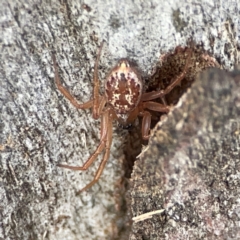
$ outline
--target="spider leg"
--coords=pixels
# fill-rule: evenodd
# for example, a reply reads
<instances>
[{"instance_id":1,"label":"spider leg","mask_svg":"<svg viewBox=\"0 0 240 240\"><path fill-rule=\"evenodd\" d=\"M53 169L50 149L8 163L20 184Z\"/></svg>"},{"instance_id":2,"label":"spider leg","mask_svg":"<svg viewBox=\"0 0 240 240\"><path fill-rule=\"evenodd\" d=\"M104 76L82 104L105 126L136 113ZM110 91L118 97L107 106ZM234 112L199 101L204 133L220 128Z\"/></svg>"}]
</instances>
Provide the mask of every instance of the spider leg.
<instances>
[{"instance_id":1,"label":"spider leg","mask_svg":"<svg viewBox=\"0 0 240 240\"><path fill-rule=\"evenodd\" d=\"M160 103L155 102L151 101L147 101L149 102L144 102L143 105L144 110L146 108L150 110L152 110L158 112L169 112L169 107Z\"/></svg>"},{"instance_id":2,"label":"spider leg","mask_svg":"<svg viewBox=\"0 0 240 240\"><path fill-rule=\"evenodd\" d=\"M93 185L98 181L109 158L110 153L110 149L112 141L112 118L110 117L110 113L108 109L107 114L108 112L107 118L108 116L108 125L107 123L104 127L107 129L106 144L106 148L105 153L97 171L95 175L93 180L82 189L76 193L77 195L89 188Z\"/></svg>"},{"instance_id":3,"label":"spider leg","mask_svg":"<svg viewBox=\"0 0 240 240\"><path fill-rule=\"evenodd\" d=\"M82 166L73 166L62 164L58 164L59 167L61 167L73 170L87 170L89 167L97 157L103 150L106 144L108 132L109 131L108 127L109 123L109 110L103 113L101 121L101 133L100 142L96 150L95 151Z\"/></svg>"},{"instance_id":4,"label":"spider leg","mask_svg":"<svg viewBox=\"0 0 240 240\"><path fill-rule=\"evenodd\" d=\"M148 140L149 138L149 134L151 122L151 115L148 111L144 111L142 114L143 118L142 123L142 137L144 140Z\"/></svg>"},{"instance_id":5,"label":"spider leg","mask_svg":"<svg viewBox=\"0 0 240 240\"><path fill-rule=\"evenodd\" d=\"M148 140L149 138L149 134L151 122L151 116L150 112L144 110L143 113L142 111L139 115L143 116L142 125L142 137L144 140ZM149 102L144 102L142 106L143 108L143 109L147 108L147 109L158 112L169 112L169 107L159 103L151 101L147 101Z\"/></svg>"},{"instance_id":6,"label":"spider leg","mask_svg":"<svg viewBox=\"0 0 240 240\"><path fill-rule=\"evenodd\" d=\"M174 87L180 83L185 76L189 67L190 61L192 54L192 50L190 49L187 51L189 52L188 55L185 66L183 70L172 82L165 90L155 91L150 92L146 93L143 94L141 100L144 101L149 101L160 97L161 98L169 93Z\"/></svg>"},{"instance_id":7,"label":"spider leg","mask_svg":"<svg viewBox=\"0 0 240 240\"><path fill-rule=\"evenodd\" d=\"M189 52L188 55L185 65L185 66L182 72L168 87L163 91L163 95L161 96L164 96L168 94L173 88L179 84L186 75L187 73L188 67L189 69L190 59L192 55L192 50L190 49L187 51Z\"/></svg>"},{"instance_id":8,"label":"spider leg","mask_svg":"<svg viewBox=\"0 0 240 240\"><path fill-rule=\"evenodd\" d=\"M135 108L129 115L128 119L128 123L130 123L134 122L134 121L137 117L138 116L140 111L141 111L139 108L140 107Z\"/></svg>"},{"instance_id":9,"label":"spider leg","mask_svg":"<svg viewBox=\"0 0 240 240\"><path fill-rule=\"evenodd\" d=\"M82 109L87 109L92 107L93 105L93 100L90 100L82 104L79 104L77 101L70 93L62 84L60 80L60 79L57 67L56 59L55 55L52 55L53 64L55 72L55 81L56 85L59 90L72 104L73 105L77 108Z\"/></svg>"},{"instance_id":10,"label":"spider leg","mask_svg":"<svg viewBox=\"0 0 240 240\"><path fill-rule=\"evenodd\" d=\"M99 107L99 86L98 69L99 63L101 51L103 46L104 41L103 40L100 46L98 54L95 62L94 69L94 80L93 97L93 118L96 119L99 117L98 109Z\"/></svg>"}]
</instances>

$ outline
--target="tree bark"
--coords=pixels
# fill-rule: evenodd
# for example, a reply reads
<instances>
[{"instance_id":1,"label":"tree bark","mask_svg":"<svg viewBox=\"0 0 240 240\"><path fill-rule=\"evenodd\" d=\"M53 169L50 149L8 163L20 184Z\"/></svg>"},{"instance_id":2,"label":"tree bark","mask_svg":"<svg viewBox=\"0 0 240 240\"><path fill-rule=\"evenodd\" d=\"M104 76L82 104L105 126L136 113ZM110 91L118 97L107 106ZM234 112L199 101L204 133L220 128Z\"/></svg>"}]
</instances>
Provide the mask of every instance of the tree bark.
<instances>
[{"instance_id":1,"label":"tree bark","mask_svg":"<svg viewBox=\"0 0 240 240\"><path fill-rule=\"evenodd\" d=\"M105 39L99 70L99 77L101 82L119 58L128 57L137 63L142 71L143 76L148 76L159 60L161 54L169 53L178 46L185 46L190 37L198 44L202 44L205 50L210 52L221 64L223 68L230 69L239 59L239 16L239 6L232 2L225 2L224 5L199 2L171 1L137 1L121 2L113 0L109 1L45 1L11 1L1 0L0 19L1 26L0 43L0 110L0 182L0 239L127 239L129 224L125 211L122 207L125 201L125 189L122 182L123 175L122 164L124 158L123 149L127 133L120 130L115 131L110 158L101 178L89 191L76 196L76 192L92 180L100 161L101 156L86 172L76 172L59 168L56 164L66 162L73 165L82 165L96 148L99 142L99 130L100 122L92 119L91 111L76 110L60 93L55 86L51 55L54 51L59 67L59 72L62 82L81 103L90 99L92 94L93 67L100 43ZM134 217L145 211L136 212L132 208ZM156 209L165 207L160 204ZM134 225L133 232L137 232Z\"/></svg>"},{"instance_id":2,"label":"tree bark","mask_svg":"<svg viewBox=\"0 0 240 240\"><path fill-rule=\"evenodd\" d=\"M239 239L240 233L238 226L240 222L239 213L240 185L239 176L240 152L239 148L240 142L240 123L239 119L240 109L240 70L230 74L216 69L212 69L201 74L191 88L181 99L177 105L168 115L164 121L158 123L153 132L147 148L136 162L132 174L131 203L134 220L130 239Z\"/></svg>"}]
</instances>

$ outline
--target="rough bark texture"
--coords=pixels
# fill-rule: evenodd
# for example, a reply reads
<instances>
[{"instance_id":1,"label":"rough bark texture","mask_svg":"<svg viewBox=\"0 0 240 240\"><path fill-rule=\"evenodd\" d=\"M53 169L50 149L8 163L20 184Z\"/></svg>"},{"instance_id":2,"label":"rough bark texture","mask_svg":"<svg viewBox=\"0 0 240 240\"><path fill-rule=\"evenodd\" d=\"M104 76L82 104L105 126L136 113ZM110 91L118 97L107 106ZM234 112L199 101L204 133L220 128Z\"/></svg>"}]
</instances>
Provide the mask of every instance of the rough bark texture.
<instances>
[{"instance_id":1,"label":"rough bark texture","mask_svg":"<svg viewBox=\"0 0 240 240\"><path fill-rule=\"evenodd\" d=\"M157 210L163 209L162 213L153 215L151 219L147 219L134 223L130 239L240 239L240 217L239 212L240 206L239 202L240 198L240 123L239 119L240 109L240 70L234 78L230 74L214 69L201 74L191 88L181 99L178 104L165 120L157 125L154 130L146 150L142 155L140 159L136 161L132 175L132 210L134 217L139 215Z\"/></svg>"},{"instance_id":2,"label":"rough bark texture","mask_svg":"<svg viewBox=\"0 0 240 240\"><path fill-rule=\"evenodd\" d=\"M226 1L220 4L212 2L158 1L89 1L46 1L12 1L0 0L0 22L1 26L0 43L0 163L0 239L128 239L124 233L129 223L121 207L124 201L124 189L121 182L122 176L123 145L126 138L126 132L115 133L109 161L100 181L91 190L76 197L74 193L91 181L99 163L100 159L86 172L80 173L58 168L57 163L67 162L75 165L82 164L95 149L99 141L99 121L93 121L90 111L78 111L58 92L53 80L54 73L52 67L51 52L55 52L62 80L76 98L82 103L91 97L93 68L97 50L102 40L106 41L101 58L99 74L101 81L119 58L127 57L137 62L144 75L148 75L159 59L161 53L168 53L178 46L185 46L190 37L197 44L203 44L204 49L216 57L223 67L229 69L238 61L239 35L239 6L237 2ZM162 198L157 195L156 201L160 203L154 209L165 208ZM152 209L142 209L132 211L134 216ZM178 216L176 210L172 210L172 216ZM219 122L230 127L229 122ZM132 231L137 232L135 224ZM173 146L168 152L175 151ZM177 207L182 208L181 201ZM162 220L158 224L162 225Z\"/></svg>"}]
</instances>

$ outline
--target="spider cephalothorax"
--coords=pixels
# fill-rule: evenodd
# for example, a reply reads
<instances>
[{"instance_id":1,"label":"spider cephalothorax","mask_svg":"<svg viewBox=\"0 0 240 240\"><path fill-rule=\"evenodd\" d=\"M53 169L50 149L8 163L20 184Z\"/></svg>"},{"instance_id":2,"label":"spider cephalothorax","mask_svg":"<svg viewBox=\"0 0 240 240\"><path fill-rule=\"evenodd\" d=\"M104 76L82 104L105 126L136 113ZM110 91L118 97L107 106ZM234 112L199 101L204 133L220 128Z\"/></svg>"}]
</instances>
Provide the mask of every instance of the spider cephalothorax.
<instances>
[{"instance_id":1,"label":"spider cephalothorax","mask_svg":"<svg viewBox=\"0 0 240 240\"><path fill-rule=\"evenodd\" d=\"M72 166L60 164L58 166L74 170L86 170L93 162L101 152L105 149L105 153L94 178L91 182L78 192L79 193L89 188L99 179L109 157L112 138L112 123L115 119L119 121L122 126L127 126L135 120L139 116L143 117L142 124L142 135L143 139L148 139L149 135L151 120L151 115L149 111L165 112L169 112L169 107L165 105L150 100L164 97L167 94L182 80L186 73L191 54L189 54L186 64L181 74L175 79L171 83L165 90L155 91L143 93L143 85L141 76L136 68L132 67L126 59L122 59L110 72L106 78L105 83L105 95L101 96L99 92L98 65L100 54L103 44L102 42L95 64L94 71L94 86L92 99L85 103L79 104L75 98L70 93L61 83L59 78L55 56L53 54L53 60L55 72L55 83L59 90L76 108L85 109L92 108L93 116L96 119L101 117L101 131L100 142L96 150L82 166Z\"/></svg>"},{"instance_id":2,"label":"spider cephalothorax","mask_svg":"<svg viewBox=\"0 0 240 240\"><path fill-rule=\"evenodd\" d=\"M111 105L118 119L122 124L126 124L128 119L129 114L137 107L141 98L142 94L143 85L141 76L135 68L130 66L130 63L125 59L124 59L119 61L119 62L111 71L107 77L105 83L105 95L107 99L108 104Z\"/></svg>"}]
</instances>

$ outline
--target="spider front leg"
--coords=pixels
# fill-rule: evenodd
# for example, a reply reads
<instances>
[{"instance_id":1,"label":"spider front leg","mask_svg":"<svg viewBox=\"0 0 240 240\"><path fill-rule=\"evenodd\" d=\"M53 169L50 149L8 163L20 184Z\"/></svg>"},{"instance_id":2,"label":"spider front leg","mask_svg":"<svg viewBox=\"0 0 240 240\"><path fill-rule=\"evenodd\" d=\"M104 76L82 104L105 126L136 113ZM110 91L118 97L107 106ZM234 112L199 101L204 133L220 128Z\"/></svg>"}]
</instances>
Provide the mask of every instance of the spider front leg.
<instances>
[{"instance_id":1,"label":"spider front leg","mask_svg":"<svg viewBox=\"0 0 240 240\"><path fill-rule=\"evenodd\" d=\"M99 84L98 71L98 67L101 53L101 49L102 51L104 41L103 40L100 46L96 61L95 60L94 73L94 81L93 98L93 118L96 119L98 118L100 113L98 112L99 104Z\"/></svg>"},{"instance_id":2,"label":"spider front leg","mask_svg":"<svg viewBox=\"0 0 240 240\"><path fill-rule=\"evenodd\" d=\"M89 101L82 104L79 104L77 101L71 94L62 84L60 80L60 79L57 67L56 59L55 55L52 55L53 64L55 72L55 78L54 76L55 82L55 83L58 89L71 103L71 104L77 108L82 109L87 109L92 107L93 105L93 100L89 100Z\"/></svg>"},{"instance_id":3,"label":"spider front leg","mask_svg":"<svg viewBox=\"0 0 240 240\"><path fill-rule=\"evenodd\" d=\"M104 42L102 42L100 46L100 47L94 67L94 83L93 96L93 100L90 100L82 104L79 104L77 101L65 87L61 83L57 67L56 58L54 54L52 54L53 66L54 66L55 74L55 82L57 87L62 94L77 108L82 109L87 109L92 107L93 109L93 117L94 119L98 119L100 114L99 108L101 108L100 104L101 106L102 97L99 93L99 87L98 70L98 66L101 52L103 45Z\"/></svg>"}]
</instances>

